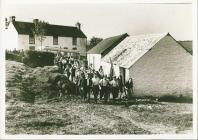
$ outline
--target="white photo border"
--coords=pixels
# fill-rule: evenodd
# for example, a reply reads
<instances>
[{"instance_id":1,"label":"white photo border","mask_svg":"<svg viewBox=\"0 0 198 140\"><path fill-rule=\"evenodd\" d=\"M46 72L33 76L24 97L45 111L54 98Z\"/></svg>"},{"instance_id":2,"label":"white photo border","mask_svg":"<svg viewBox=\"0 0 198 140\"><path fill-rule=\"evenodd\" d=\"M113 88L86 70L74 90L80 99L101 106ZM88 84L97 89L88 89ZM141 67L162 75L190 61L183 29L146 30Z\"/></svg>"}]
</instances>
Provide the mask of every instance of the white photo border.
<instances>
[{"instance_id":1,"label":"white photo border","mask_svg":"<svg viewBox=\"0 0 198 140\"><path fill-rule=\"evenodd\" d=\"M0 41L1 45L0 50L0 70L1 68L0 75L0 94L1 92L0 101L0 113L1 111L0 120L0 139L7 139L5 140L12 139L32 139L30 140L37 139L90 139L197 139L197 11L197 0L2 0L0 6L1 20L0 25L1 29L4 28L4 11L3 6L8 3L18 3L16 4L25 3L30 4L35 3L39 4L40 3L55 3L59 4L64 3L98 3L143 3L141 4L148 3L192 3L193 7L192 13L193 17L193 26L192 24L193 30L193 134L174 134L172 135L168 134L148 135L5 135L5 49L2 45L2 33L1 31Z\"/></svg>"}]
</instances>

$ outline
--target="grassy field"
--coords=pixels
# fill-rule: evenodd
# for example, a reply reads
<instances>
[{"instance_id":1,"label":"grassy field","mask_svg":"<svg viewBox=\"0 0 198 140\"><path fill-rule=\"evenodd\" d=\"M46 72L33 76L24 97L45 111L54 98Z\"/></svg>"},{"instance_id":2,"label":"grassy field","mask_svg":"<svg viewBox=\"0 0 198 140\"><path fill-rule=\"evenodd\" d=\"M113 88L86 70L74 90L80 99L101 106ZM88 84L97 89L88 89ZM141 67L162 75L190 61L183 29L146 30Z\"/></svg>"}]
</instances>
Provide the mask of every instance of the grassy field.
<instances>
[{"instance_id":1,"label":"grassy field","mask_svg":"<svg viewBox=\"0 0 198 140\"><path fill-rule=\"evenodd\" d=\"M161 134L192 133L192 103L181 103L159 102L148 101L146 104L141 99L133 103L135 104L124 105L123 103L119 102L113 105L106 105L102 103L97 104L84 102L79 97L73 96L66 96L64 98L48 102L41 98L38 100L36 99L34 104L21 101L21 93L29 94L35 88L33 87L28 90L23 90L28 86L24 86L22 80L24 75L29 73L34 74L37 80L35 87L36 90L40 89L40 94L43 95L47 94L46 90L42 90L41 86L45 87L47 84L47 77L49 72L49 68L43 69L39 68L35 69L30 68L21 63L10 61L6 61L6 130L6 134L59 134L57 135L66 134ZM28 85L33 86L32 82ZM46 73L47 69L48 73Z\"/></svg>"},{"instance_id":2,"label":"grassy field","mask_svg":"<svg viewBox=\"0 0 198 140\"><path fill-rule=\"evenodd\" d=\"M79 99L75 98L67 97L68 98L61 101L55 101L48 103L38 103L32 104L19 102L15 101L11 101L7 102L6 110L6 134L57 134L59 135L64 134L159 134L192 133L192 104L178 103L170 103L148 104L138 104L127 107L123 105L110 105L87 103L83 102Z\"/></svg>"}]
</instances>

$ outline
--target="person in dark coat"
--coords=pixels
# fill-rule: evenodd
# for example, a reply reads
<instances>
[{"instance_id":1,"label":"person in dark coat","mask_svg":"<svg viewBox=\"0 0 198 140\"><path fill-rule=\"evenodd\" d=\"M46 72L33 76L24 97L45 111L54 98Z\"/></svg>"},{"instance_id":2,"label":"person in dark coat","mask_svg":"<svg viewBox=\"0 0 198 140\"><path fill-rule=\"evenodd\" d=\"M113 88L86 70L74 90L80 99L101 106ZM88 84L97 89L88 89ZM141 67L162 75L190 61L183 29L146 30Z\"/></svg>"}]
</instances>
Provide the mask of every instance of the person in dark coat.
<instances>
[{"instance_id":1,"label":"person in dark coat","mask_svg":"<svg viewBox=\"0 0 198 140\"><path fill-rule=\"evenodd\" d=\"M110 82L110 77L107 77L107 82L108 80L107 84L106 91L104 95L104 100L106 104L110 98L111 87Z\"/></svg>"},{"instance_id":2,"label":"person in dark coat","mask_svg":"<svg viewBox=\"0 0 198 140\"><path fill-rule=\"evenodd\" d=\"M118 85L119 89L120 97L121 98L123 91L123 86L124 86L121 74L118 79L117 77Z\"/></svg>"},{"instance_id":3,"label":"person in dark coat","mask_svg":"<svg viewBox=\"0 0 198 140\"><path fill-rule=\"evenodd\" d=\"M86 80L87 80L86 84L87 82L86 94L88 95L88 99L87 99L89 103L90 101L90 97L92 90L93 85L92 78L90 74L88 74L88 76Z\"/></svg>"},{"instance_id":4,"label":"person in dark coat","mask_svg":"<svg viewBox=\"0 0 198 140\"><path fill-rule=\"evenodd\" d=\"M58 60L58 65L62 73L63 69L62 60L62 56L60 56Z\"/></svg>"},{"instance_id":5,"label":"person in dark coat","mask_svg":"<svg viewBox=\"0 0 198 140\"><path fill-rule=\"evenodd\" d=\"M133 79L131 78L126 82L125 86L127 91L127 96L128 100L132 99L133 91Z\"/></svg>"},{"instance_id":6,"label":"person in dark coat","mask_svg":"<svg viewBox=\"0 0 198 140\"><path fill-rule=\"evenodd\" d=\"M101 101L106 93L107 95L107 88L109 81L107 79L107 75L106 75L102 78L104 79L101 79L99 84L100 84L101 89L100 94L100 99Z\"/></svg>"},{"instance_id":7,"label":"person in dark coat","mask_svg":"<svg viewBox=\"0 0 198 140\"><path fill-rule=\"evenodd\" d=\"M104 76L104 71L102 66L101 65L98 71L100 75L101 78L105 77Z\"/></svg>"},{"instance_id":8,"label":"person in dark coat","mask_svg":"<svg viewBox=\"0 0 198 140\"><path fill-rule=\"evenodd\" d=\"M74 81L75 73L76 69L75 69L74 65L72 65L71 69L70 73L71 71L71 81L73 82Z\"/></svg>"},{"instance_id":9,"label":"person in dark coat","mask_svg":"<svg viewBox=\"0 0 198 140\"><path fill-rule=\"evenodd\" d=\"M76 92L75 90L76 95L79 95L79 90L80 80L79 76L76 76L75 81L74 81L76 89L75 87Z\"/></svg>"}]
</instances>

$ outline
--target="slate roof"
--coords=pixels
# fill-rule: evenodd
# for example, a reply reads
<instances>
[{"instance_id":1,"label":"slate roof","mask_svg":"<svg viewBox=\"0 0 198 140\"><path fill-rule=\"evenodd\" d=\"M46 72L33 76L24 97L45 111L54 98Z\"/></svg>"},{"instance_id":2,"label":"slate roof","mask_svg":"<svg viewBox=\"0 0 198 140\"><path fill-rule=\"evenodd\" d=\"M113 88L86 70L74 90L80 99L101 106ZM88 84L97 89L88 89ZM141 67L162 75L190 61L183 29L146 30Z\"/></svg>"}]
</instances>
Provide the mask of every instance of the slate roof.
<instances>
[{"instance_id":1,"label":"slate roof","mask_svg":"<svg viewBox=\"0 0 198 140\"><path fill-rule=\"evenodd\" d=\"M104 56L109 52L123 40L129 35L126 33L121 35L120 35L107 38L103 40L94 47L87 52L89 54L101 54L103 58L103 56Z\"/></svg>"},{"instance_id":2,"label":"slate roof","mask_svg":"<svg viewBox=\"0 0 198 140\"><path fill-rule=\"evenodd\" d=\"M169 33L163 33L161 34L151 34L143 35L131 36L126 38L119 44L114 48L106 55L101 59L104 61L110 63L110 57L112 61L112 63L124 68L129 68L141 57L148 51L160 40L165 37Z\"/></svg>"},{"instance_id":3,"label":"slate roof","mask_svg":"<svg viewBox=\"0 0 198 140\"><path fill-rule=\"evenodd\" d=\"M192 41L178 41L179 44L188 52L192 55L193 51L192 46Z\"/></svg>"},{"instance_id":4,"label":"slate roof","mask_svg":"<svg viewBox=\"0 0 198 140\"><path fill-rule=\"evenodd\" d=\"M85 34L80 30L77 27L69 26L56 25L48 24L46 28L47 28L46 36L55 36L68 37L72 37L87 38ZM16 21L14 22L13 23L13 24L16 29L19 35L20 34L28 35L32 34L32 30L34 26L34 24L30 22L26 22Z\"/></svg>"}]
</instances>

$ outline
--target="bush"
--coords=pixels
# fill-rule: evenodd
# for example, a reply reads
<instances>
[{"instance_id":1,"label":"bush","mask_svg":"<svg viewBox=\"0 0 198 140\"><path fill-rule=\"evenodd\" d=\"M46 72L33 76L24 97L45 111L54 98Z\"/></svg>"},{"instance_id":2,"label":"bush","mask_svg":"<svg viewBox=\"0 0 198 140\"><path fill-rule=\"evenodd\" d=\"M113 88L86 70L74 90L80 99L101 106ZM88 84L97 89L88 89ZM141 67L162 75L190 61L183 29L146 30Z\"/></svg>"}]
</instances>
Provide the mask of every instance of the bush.
<instances>
[{"instance_id":1,"label":"bush","mask_svg":"<svg viewBox=\"0 0 198 140\"><path fill-rule=\"evenodd\" d=\"M24 63L25 64L31 67L37 67L50 66L54 65L54 60L55 54L51 52L39 51L35 51L29 50L25 52L25 57L23 61Z\"/></svg>"},{"instance_id":2,"label":"bush","mask_svg":"<svg viewBox=\"0 0 198 140\"><path fill-rule=\"evenodd\" d=\"M6 51L6 60L17 61L18 62L22 62L22 59L23 55L19 53L10 52Z\"/></svg>"}]
</instances>

